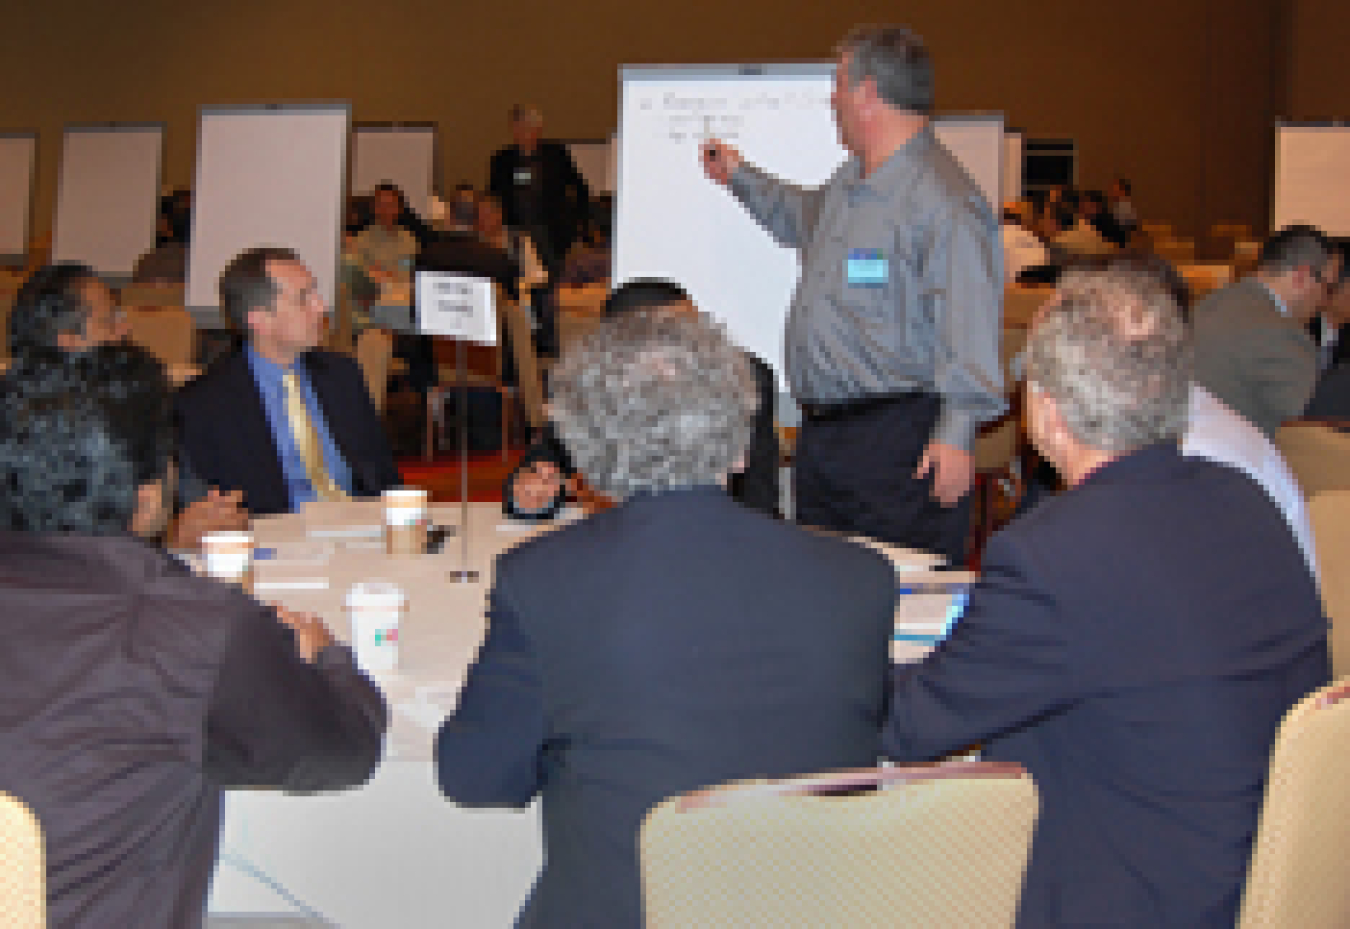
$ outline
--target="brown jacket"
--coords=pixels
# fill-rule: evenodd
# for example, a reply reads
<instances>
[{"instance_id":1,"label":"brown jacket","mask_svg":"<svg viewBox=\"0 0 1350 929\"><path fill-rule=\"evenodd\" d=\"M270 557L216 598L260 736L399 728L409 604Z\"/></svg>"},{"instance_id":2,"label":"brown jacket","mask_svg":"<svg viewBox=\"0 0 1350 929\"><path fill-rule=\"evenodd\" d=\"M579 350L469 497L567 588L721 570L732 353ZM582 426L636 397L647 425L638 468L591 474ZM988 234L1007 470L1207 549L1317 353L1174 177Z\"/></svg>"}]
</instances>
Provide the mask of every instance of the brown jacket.
<instances>
[{"instance_id":1,"label":"brown jacket","mask_svg":"<svg viewBox=\"0 0 1350 929\"><path fill-rule=\"evenodd\" d=\"M219 839L222 787L268 786L307 791L348 787L365 782L378 763L388 711L378 690L355 668L346 648L327 648L313 666L300 660L290 631L240 589L194 576L169 556L133 538L0 532L0 624L7 644L0 652L0 788L27 801L42 824L47 845L49 918L52 927L199 927Z\"/></svg>"}]
</instances>

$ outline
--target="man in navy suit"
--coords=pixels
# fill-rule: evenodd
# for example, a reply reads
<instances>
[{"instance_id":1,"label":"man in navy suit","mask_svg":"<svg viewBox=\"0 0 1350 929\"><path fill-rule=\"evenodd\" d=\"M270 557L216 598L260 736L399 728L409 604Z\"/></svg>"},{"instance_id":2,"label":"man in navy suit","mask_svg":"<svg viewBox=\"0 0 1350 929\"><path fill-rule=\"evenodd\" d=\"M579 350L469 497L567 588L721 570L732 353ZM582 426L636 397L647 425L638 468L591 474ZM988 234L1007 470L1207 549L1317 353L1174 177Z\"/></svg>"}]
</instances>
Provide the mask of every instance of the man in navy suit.
<instances>
[{"instance_id":1,"label":"man in navy suit","mask_svg":"<svg viewBox=\"0 0 1350 929\"><path fill-rule=\"evenodd\" d=\"M381 422L356 362L346 355L318 350L328 311L304 262L290 249L265 247L243 252L228 265L220 280L222 310L236 330L248 336L247 342L178 392L175 402L180 467L191 476L183 482L188 489L203 483L223 491L243 491L245 505L254 516L293 511L312 499L378 495L401 481ZM293 384L311 429L298 426L288 384Z\"/></svg>"},{"instance_id":2,"label":"man in navy suit","mask_svg":"<svg viewBox=\"0 0 1350 929\"><path fill-rule=\"evenodd\" d=\"M442 727L435 746L439 783L446 796L465 805L523 806L541 797L546 864L518 921L521 926L638 929L642 924L637 838L644 814L666 796L730 780L872 765L876 759L896 595L894 572L885 559L857 545L807 532L736 503L723 488L748 446L756 397L748 363L718 327L698 315L660 312L623 314L568 351L554 374L551 414L576 467L594 488L621 504L522 545L498 560L486 638L454 714Z\"/></svg>"},{"instance_id":3,"label":"man in navy suit","mask_svg":"<svg viewBox=\"0 0 1350 929\"><path fill-rule=\"evenodd\" d=\"M1233 927L1263 792L1268 756L1281 716L1294 702L1328 680L1327 627L1315 583L1280 512L1257 484L1236 468L1179 454L1175 440L1186 424L1191 351L1175 303L1152 277L1120 267L1077 276L1037 322L1028 345L1027 422L1033 441L1069 485L990 541L981 578L951 638L918 665L896 673L883 749L899 761L927 760L982 741L986 758L1020 762L1037 782L1042 806L1020 905L1019 926Z\"/></svg>"}]
</instances>

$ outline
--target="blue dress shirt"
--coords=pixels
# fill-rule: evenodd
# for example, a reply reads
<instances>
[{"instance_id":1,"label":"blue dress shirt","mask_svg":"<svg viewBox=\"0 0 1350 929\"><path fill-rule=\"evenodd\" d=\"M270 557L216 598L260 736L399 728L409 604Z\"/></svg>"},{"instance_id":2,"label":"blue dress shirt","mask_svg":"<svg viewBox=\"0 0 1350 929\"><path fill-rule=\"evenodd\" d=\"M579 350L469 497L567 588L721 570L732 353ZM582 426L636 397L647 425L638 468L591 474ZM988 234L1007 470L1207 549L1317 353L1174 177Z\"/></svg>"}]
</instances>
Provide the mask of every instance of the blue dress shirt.
<instances>
[{"instance_id":1,"label":"blue dress shirt","mask_svg":"<svg viewBox=\"0 0 1350 929\"><path fill-rule=\"evenodd\" d=\"M262 398L264 408L278 452L292 510L298 510L302 504L318 499L292 432L287 414L283 376L292 370L296 375L301 394L319 438L325 464L334 482L348 494L353 493L352 471L338 449L303 364L294 363L288 370L256 353L250 345L246 350L246 357Z\"/></svg>"}]
</instances>

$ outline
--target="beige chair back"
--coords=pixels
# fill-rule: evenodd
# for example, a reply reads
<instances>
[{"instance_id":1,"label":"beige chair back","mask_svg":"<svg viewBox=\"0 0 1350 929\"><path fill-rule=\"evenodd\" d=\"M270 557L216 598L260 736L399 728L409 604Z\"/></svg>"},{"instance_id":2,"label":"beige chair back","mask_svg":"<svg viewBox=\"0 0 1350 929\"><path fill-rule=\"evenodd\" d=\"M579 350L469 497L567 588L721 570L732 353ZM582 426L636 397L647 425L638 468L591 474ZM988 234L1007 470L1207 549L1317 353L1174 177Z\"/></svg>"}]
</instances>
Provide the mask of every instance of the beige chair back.
<instances>
[{"instance_id":1,"label":"beige chair back","mask_svg":"<svg viewBox=\"0 0 1350 929\"><path fill-rule=\"evenodd\" d=\"M1029 326L1040 306L1055 293L1055 288L1048 286L1035 286L1013 285L1005 288L1003 298L1003 326L1025 328Z\"/></svg>"},{"instance_id":2,"label":"beige chair back","mask_svg":"<svg viewBox=\"0 0 1350 929\"><path fill-rule=\"evenodd\" d=\"M0 924L7 929L43 929L46 925L45 867L42 831L37 818L26 804L9 794L0 793Z\"/></svg>"},{"instance_id":3,"label":"beige chair back","mask_svg":"<svg viewBox=\"0 0 1350 929\"><path fill-rule=\"evenodd\" d=\"M1153 248L1155 254L1175 264L1188 263L1195 261L1195 240L1188 238L1159 238L1154 241Z\"/></svg>"},{"instance_id":4,"label":"beige chair back","mask_svg":"<svg viewBox=\"0 0 1350 929\"><path fill-rule=\"evenodd\" d=\"M362 370L370 397L377 410L384 411L387 388L394 347L394 337L389 331L379 328L367 328L357 339L355 349L356 358Z\"/></svg>"},{"instance_id":5,"label":"beige chair back","mask_svg":"<svg viewBox=\"0 0 1350 929\"><path fill-rule=\"evenodd\" d=\"M897 926L925 929L1012 926L1039 806L1032 779L1016 764L966 763L878 769L764 783L746 782L668 799L649 811L640 835L644 903L648 928L804 929ZM838 794L874 785L886 788L863 794Z\"/></svg>"},{"instance_id":6,"label":"beige chair back","mask_svg":"<svg viewBox=\"0 0 1350 929\"><path fill-rule=\"evenodd\" d=\"M1276 434L1276 443L1307 498L1327 490L1350 489L1350 434L1314 420L1294 420L1284 425Z\"/></svg>"},{"instance_id":7,"label":"beige chair back","mask_svg":"<svg viewBox=\"0 0 1350 929\"><path fill-rule=\"evenodd\" d=\"M1305 698L1284 717L1272 754L1262 811L1240 911L1238 929L1343 929L1350 924L1350 880L1345 879L1350 853L1350 792L1346 787L1344 757L1350 741L1350 688L1342 684L1325 688Z\"/></svg>"},{"instance_id":8,"label":"beige chair back","mask_svg":"<svg viewBox=\"0 0 1350 929\"><path fill-rule=\"evenodd\" d=\"M532 429L542 428L545 423L543 385L540 364L535 348L529 312L507 296L503 289L498 286L497 305L499 324L509 335L516 368L518 393L528 422Z\"/></svg>"},{"instance_id":9,"label":"beige chair back","mask_svg":"<svg viewBox=\"0 0 1350 929\"><path fill-rule=\"evenodd\" d=\"M131 340L145 348L169 366L189 365L193 361L195 350L196 328L192 316L181 306L137 306L124 307L129 325Z\"/></svg>"},{"instance_id":10,"label":"beige chair back","mask_svg":"<svg viewBox=\"0 0 1350 929\"><path fill-rule=\"evenodd\" d=\"M1350 490L1327 490L1313 495L1308 502L1308 512L1313 531L1319 569L1321 592L1324 608L1331 623L1330 643L1333 677L1339 679L1350 675Z\"/></svg>"},{"instance_id":11,"label":"beige chair back","mask_svg":"<svg viewBox=\"0 0 1350 929\"><path fill-rule=\"evenodd\" d=\"M563 286L556 288L555 299L559 315L570 313L579 313L594 316L602 315L604 303L609 293L609 287L604 284L591 284L577 287Z\"/></svg>"},{"instance_id":12,"label":"beige chair back","mask_svg":"<svg viewBox=\"0 0 1350 929\"><path fill-rule=\"evenodd\" d=\"M185 307L185 284L128 284L122 287L119 293L120 304L125 308L138 307Z\"/></svg>"}]
</instances>

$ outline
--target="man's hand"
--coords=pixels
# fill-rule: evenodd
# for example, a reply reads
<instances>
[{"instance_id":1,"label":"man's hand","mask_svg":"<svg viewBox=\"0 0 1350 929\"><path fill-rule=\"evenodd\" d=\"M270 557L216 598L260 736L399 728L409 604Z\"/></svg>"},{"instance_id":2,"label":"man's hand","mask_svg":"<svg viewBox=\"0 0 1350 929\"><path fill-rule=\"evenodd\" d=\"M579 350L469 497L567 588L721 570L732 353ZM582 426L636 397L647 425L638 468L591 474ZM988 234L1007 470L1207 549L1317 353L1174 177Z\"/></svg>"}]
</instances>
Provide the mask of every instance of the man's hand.
<instances>
[{"instance_id":1,"label":"man's hand","mask_svg":"<svg viewBox=\"0 0 1350 929\"><path fill-rule=\"evenodd\" d=\"M200 549L203 536L212 532L235 531L246 531L249 525L249 512L242 506L243 496L242 490L223 493L213 487L206 496L183 509L170 525L167 535L167 546L170 550L183 551L195 551Z\"/></svg>"},{"instance_id":2,"label":"man's hand","mask_svg":"<svg viewBox=\"0 0 1350 929\"><path fill-rule=\"evenodd\" d=\"M556 464L550 461L538 461L521 471L517 476L512 486L516 508L522 511L537 511L550 506L563 487L562 475Z\"/></svg>"},{"instance_id":3,"label":"man's hand","mask_svg":"<svg viewBox=\"0 0 1350 929\"><path fill-rule=\"evenodd\" d=\"M717 139L708 139L700 147L700 158L705 172L711 180L726 186L744 160L738 150Z\"/></svg>"},{"instance_id":4,"label":"man's hand","mask_svg":"<svg viewBox=\"0 0 1350 929\"><path fill-rule=\"evenodd\" d=\"M956 505L970 490L974 479L973 454L957 447L933 441L926 448L914 476L918 479L924 478L931 470L933 474L933 494L941 505L949 507Z\"/></svg>"},{"instance_id":5,"label":"man's hand","mask_svg":"<svg viewBox=\"0 0 1350 929\"><path fill-rule=\"evenodd\" d=\"M293 630L300 655L305 662L312 664L321 650L336 641L328 628L317 616L288 610L277 604L270 604L276 612L278 620Z\"/></svg>"}]
</instances>

